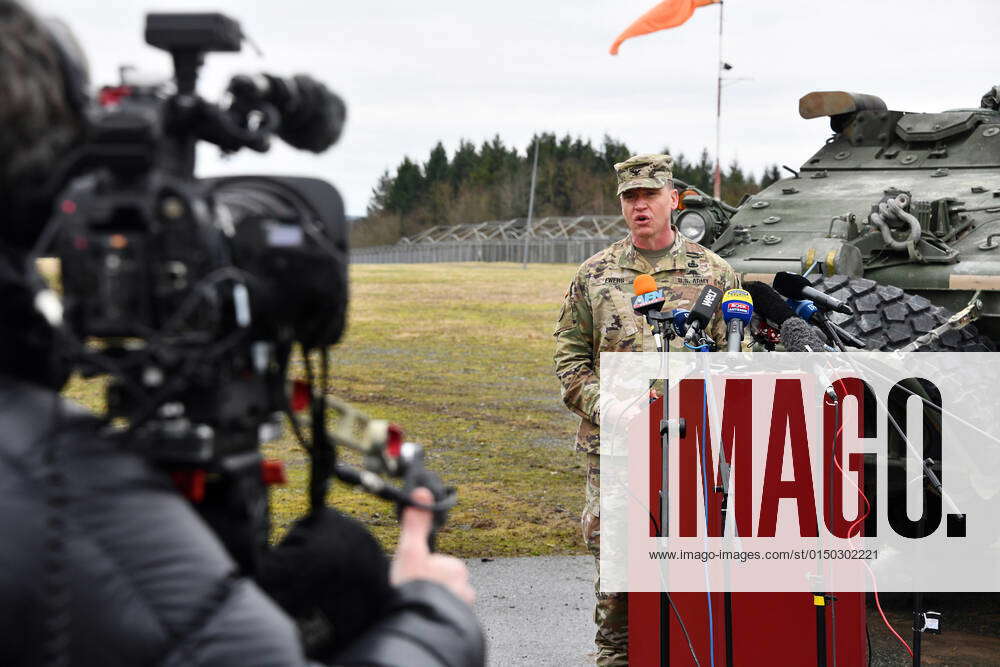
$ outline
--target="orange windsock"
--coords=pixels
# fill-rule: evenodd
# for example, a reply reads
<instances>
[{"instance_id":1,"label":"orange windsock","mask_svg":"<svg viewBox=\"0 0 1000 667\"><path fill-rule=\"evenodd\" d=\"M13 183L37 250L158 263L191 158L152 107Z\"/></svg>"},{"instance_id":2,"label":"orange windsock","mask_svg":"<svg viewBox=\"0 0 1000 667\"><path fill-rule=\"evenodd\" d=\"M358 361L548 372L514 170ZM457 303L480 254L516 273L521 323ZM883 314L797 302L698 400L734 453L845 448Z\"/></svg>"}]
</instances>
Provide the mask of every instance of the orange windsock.
<instances>
[{"instance_id":1,"label":"orange windsock","mask_svg":"<svg viewBox=\"0 0 1000 667\"><path fill-rule=\"evenodd\" d=\"M630 25L625 31L620 34L610 48L610 55L617 55L619 47L626 39L647 34L661 30L676 27L687 21L692 15L696 8L716 3L718 0L665 0L654 7Z\"/></svg>"},{"instance_id":2,"label":"orange windsock","mask_svg":"<svg viewBox=\"0 0 1000 667\"><path fill-rule=\"evenodd\" d=\"M657 290L657 285L655 279L648 274L641 274L635 278L633 285L635 295L641 295Z\"/></svg>"}]
</instances>

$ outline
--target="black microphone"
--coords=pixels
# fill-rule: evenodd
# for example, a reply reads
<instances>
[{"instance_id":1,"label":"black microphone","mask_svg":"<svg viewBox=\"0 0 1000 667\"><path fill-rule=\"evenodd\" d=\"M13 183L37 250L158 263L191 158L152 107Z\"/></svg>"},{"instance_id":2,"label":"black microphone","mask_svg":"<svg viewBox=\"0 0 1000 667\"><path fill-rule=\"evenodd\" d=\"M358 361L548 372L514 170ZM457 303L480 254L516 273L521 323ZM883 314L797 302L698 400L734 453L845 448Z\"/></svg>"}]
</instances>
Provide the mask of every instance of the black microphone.
<instances>
[{"instance_id":1,"label":"black microphone","mask_svg":"<svg viewBox=\"0 0 1000 667\"><path fill-rule=\"evenodd\" d=\"M746 289L753 297L756 311L761 317L778 326L780 339L783 346L787 351L820 351L825 349L823 343L816 333L813 327L795 314L784 299L772 288L765 283L757 282L746 283Z\"/></svg>"},{"instance_id":2,"label":"black microphone","mask_svg":"<svg viewBox=\"0 0 1000 667\"><path fill-rule=\"evenodd\" d=\"M777 272L773 281L773 288L782 295L788 298L798 300L810 300L820 307L847 315L853 315L853 311L847 303L812 287L808 279L800 275L786 272Z\"/></svg>"},{"instance_id":3,"label":"black microphone","mask_svg":"<svg viewBox=\"0 0 1000 667\"><path fill-rule=\"evenodd\" d=\"M346 120L346 108L341 98L327 88L323 83L304 74L286 78L262 74L257 76L237 75L231 79L228 89L237 104L253 106L254 102L265 102L273 106L280 116L280 121L277 131L279 137L293 147L319 153L327 149L338 140Z\"/></svg>"},{"instance_id":4,"label":"black microphone","mask_svg":"<svg viewBox=\"0 0 1000 667\"><path fill-rule=\"evenodd\" d=\"M766 320L779 327L790 318L794 318L795 314L782 297L770 286L761 282L754 281L746 284L745 288L751 295L756 313Z\"/></svg>"},{"instance_id":5,"label":"black microphone","mask_svg":"<svg viewBox=\"0 0 1000 667\"><path fill-rule=\"evenodd\" d=\"M687 319L687 333L685 337L685 342L693 342L706 327L719 306L723 292L717 287L710 285L706 285L699 295Z\"/></svg>"}]
</instances>

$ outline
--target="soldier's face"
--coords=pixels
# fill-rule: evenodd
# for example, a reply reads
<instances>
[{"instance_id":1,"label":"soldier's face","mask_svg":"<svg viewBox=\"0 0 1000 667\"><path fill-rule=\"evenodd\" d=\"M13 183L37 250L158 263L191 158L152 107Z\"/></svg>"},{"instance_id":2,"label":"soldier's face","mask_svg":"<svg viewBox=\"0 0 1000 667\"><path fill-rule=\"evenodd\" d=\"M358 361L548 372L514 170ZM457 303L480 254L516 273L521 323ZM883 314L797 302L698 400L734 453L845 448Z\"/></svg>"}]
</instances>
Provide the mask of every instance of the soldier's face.
<instances>
[{"instance_id":1,"label":"soldier's face","mask_svg":"<svg viewBox=\"0 0 1000 667\"><path fill-rule=\"evenodd\" d=\"M633 243L637 247L652 250L658 250L666 247L673 242L673 231L670 225L671 213L678 205L678 193L671 187L657 188L637 188L625 191L620 197L623 215L630 231Z\"/></svg>"}]
</instances>

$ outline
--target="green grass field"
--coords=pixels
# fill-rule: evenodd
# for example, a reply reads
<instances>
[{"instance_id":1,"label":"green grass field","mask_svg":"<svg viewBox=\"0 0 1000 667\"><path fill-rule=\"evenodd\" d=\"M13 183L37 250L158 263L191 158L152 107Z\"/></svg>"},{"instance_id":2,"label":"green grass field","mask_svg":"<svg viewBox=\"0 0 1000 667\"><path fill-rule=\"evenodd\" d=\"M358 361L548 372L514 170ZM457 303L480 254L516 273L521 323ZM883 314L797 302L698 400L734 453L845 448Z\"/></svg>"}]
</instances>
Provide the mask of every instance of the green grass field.
<instances>
[{"instance_id":1,"label":"green grass field","mask_svg":"<svg viewBox=\"0 0 1000 667\"><path fill-rule=\"evenodd\" d=\"M571 450L577 419L562 406L552 368L552 326L575 267L568 265L535 265L466 263L458 264L358 265L351 269L352 294L348 333L332 354L333 394L374 416L401 424L408 438L426 446L428 467L459 488L459 500L438 540L440 550L465 557L584 553L578 522L583 500L583 456ZM306 456L288 435L267 447L268 454L284 459L291 483L271 493L276 535L305 511ZM386 502L338 483L330 494L330 503L366 522L389 549L394 546L397 529L394 508ZM93 407L100 403L100 384L74 380L66 392Z\"/></svg>"}]
</instances>

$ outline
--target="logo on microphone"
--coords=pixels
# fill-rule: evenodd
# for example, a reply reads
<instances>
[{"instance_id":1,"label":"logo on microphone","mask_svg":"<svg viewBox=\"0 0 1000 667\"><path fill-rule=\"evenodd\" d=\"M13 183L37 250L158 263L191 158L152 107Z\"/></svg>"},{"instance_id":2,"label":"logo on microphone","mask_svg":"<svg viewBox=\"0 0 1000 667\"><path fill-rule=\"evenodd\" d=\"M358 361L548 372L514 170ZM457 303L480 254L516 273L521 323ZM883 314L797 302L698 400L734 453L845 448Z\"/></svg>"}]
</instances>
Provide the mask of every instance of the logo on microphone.
<instances>
[{"instance_id":1,"label":"logo on microphone","mask_svg":"<svg viewBox=\"0 0 1000 667\"><path fill-rule=\"evenodd\" d=\"M746 315L748 316L752 314L752 309L750 305L745 302L739 301L733 301L723 304L726 314L733 315Z\"/></svg>"},{"instance_id":2,"label":"logo on microphone","mask_svg":"<svg viewBox=\"0 0 1000 667\"><path fill-rule=\"evenodd\" d=\"M653 291L633 297L632 302L633 309L637 310L646 308L649 306L665 302L665 296L662 290L657 289Z\"/></svg>"}]
</instances>

